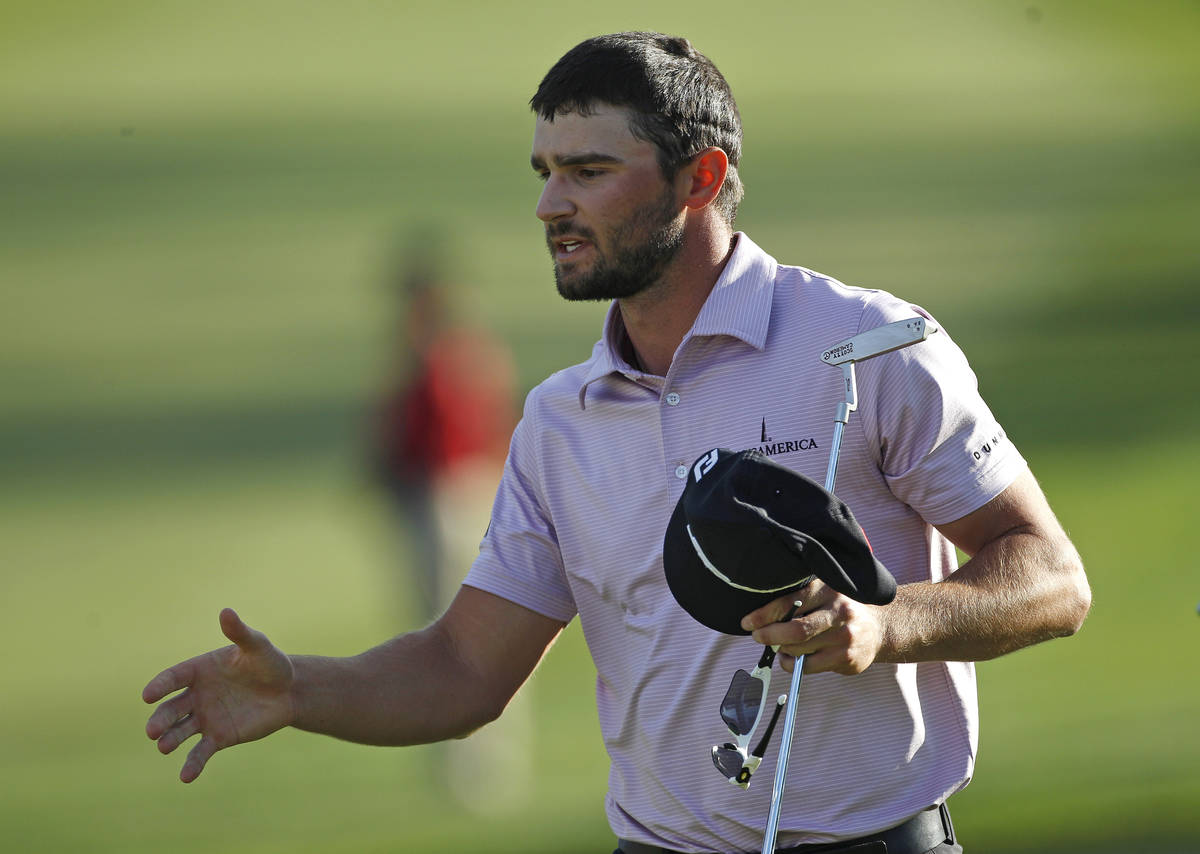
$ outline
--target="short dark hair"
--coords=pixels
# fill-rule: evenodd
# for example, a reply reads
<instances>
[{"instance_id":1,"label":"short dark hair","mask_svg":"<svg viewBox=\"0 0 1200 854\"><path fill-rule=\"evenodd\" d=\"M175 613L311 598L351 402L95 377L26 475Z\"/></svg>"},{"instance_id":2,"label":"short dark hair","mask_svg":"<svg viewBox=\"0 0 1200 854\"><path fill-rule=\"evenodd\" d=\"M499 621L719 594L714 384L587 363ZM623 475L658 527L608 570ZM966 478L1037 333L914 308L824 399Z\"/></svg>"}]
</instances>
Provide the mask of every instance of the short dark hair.
<instances>
[{"instance_id":1,"label":"short dark hair","mask_svg":"<svg viewBox=\"0 0 1200 854\"><path fill-rule=\"evenodd\" d=\"M586 39L559 59L544 77L529 105L546 122L566 113L591 114L599 103L632 110L630 129L634 136L655 145L663 175L670 180L686 162L708 146L722 148L730 163L723 187L715 200L718 209L731 225L744 192L737 170L741 152L742 132L740 114L727 82L711 60L693 48L688 39L651 32L623 32Z\"/></svg>"}]
</instances>

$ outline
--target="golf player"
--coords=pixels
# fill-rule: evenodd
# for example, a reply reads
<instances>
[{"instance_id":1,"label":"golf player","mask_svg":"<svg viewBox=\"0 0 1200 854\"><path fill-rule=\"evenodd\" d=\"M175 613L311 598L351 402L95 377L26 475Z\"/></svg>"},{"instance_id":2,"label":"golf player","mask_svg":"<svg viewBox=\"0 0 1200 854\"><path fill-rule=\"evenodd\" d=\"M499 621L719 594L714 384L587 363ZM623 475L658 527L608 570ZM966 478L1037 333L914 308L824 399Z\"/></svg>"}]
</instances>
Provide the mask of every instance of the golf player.
<instances>
[{"instance_id":1,"label":"golf player","mask_svg":"<svg viewBox=\"0 0 1200 854\"><path fill-rule=\"evenodd\" d=\"M730 738L722 717L734 671L751 668L766 645L777 645L783 670L805 655L793 744L778 826L778 851L961 852L944 803L972 777L979 726L973 663L1078 630L1091 604L1083 566L1020 454L978 394L975 376L947 332L863 363L858 370L859 407L842 440L836 490L898 586L889 605L861 603L817 579L740 617L741 636L711 630L679 606L663 576L663 535L686 485L710 449L748 450L818 482L825 470L835 407L843 398L840 374L819 360L824 349L877 326L928 313L883 291L850 287L803 267L782 265L732 225L740 200L741 123L733 97L719 70L684 39L651 33L625 33L588 39L559 59L536 89L531 165L542 186L537 205L560 294L567 299L612 301L602 334L588 361L556 373L528 394L478 556L447 612L432 624L349 658L288 656L228 608L219 617L231 645L177 664L156 676L142 691L146 703L158 703L145 729L164 754L199 734L182 767L181 780L194 781L217 751L290 726L361 743L402 746L464 736L496 718L567 623L578 617L595 666L599 723L611 762L606 811L621 853L760 851L771 792L768 775L743 791L713 767L713 746ZM955 545L970 558L958 567Z\"/></svg>"}]
</instances>

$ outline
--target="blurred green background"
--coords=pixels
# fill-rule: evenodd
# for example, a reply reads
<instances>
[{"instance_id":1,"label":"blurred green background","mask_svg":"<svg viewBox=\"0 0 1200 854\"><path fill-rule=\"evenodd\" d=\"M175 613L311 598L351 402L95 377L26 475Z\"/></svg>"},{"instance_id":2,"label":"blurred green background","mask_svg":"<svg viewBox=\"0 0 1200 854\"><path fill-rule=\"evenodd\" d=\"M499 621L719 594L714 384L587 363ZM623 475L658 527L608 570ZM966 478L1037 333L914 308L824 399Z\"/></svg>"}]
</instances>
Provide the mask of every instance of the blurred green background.
<instances>
[{"instance_id":1,"label":"blurred green background","mask_svg":"<svg viewBox=\"0 0 1200 854\"><path fill-rule=\"evenodd\" d=\"M525 104L548 65L584 36L629 28L685 33L727 74L744 114L746 200L737 224L779 259L904 295L932 309L972 358L987 398L1026 455L1084 556L1094 588L1095 608L1080 635L979 666L983 723L977 778L954 802L957 825L971 852L1197 850L1193 818L1200 795L1199 581L1189 542L1200 462L1198 365L1200 176L1200 8L1193 2L1126 3L562 3L12 2L0 2L0 574L3 699L0 703L0 839L6 851L611 851L602 809L606 772L592 701L592 667L572 626L532 680L539 772L529 805L497 815L461 813L428 779L431 749L379 750L291 732L219 755L194 786L177 783L182 754L162 759L143 735L142 685L163 666L221 643L216 613L229 604L288 651L351 654L417 623L409 603L395 599L397 531L365 472L365 414L385 375L391 331L388 278L407 231L433 221L450 235L467 306L514 346L522 389L589 354L604 308L560 303L533 210L539 186L527 167L532 121Z\"/></svg>"}]
</instances>

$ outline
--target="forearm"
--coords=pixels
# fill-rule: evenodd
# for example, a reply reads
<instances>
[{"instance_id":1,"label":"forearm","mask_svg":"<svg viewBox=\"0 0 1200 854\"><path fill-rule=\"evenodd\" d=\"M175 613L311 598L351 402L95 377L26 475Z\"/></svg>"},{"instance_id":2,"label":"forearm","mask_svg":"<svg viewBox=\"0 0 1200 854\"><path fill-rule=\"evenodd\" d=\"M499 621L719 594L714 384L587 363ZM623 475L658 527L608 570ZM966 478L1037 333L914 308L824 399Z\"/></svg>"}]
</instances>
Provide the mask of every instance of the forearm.
<instances>
[{"instance_id":1,"label":"forearm","mask_svg":"<svg viewBox=\"0 0 1200 854\"><path fill-rule=\"evenodd\" d=\"M354 742L377 745L408 745L464 736L499 714L484 694L441 627L437 624L419 632L399 636L359 655L347 658L291 656L296 675L293 689L294 727Z\"/></svg>"},{"instance_id":2,"label":"forearm","mask_svg":"<svg viewBox=\"0 0 1200 854\"><path fill-rule=\"evenodd\" d=\"M900 585L896 600L881 610L882 642L876 660L895 663L934 660L976 661L990 659L1051 638L1070 635L1078 630L1090 606L1090 593L1079 557L1065 536L1060 537L1032 531L1015 530L987 544L943 582Z\"/></svg>"},{"instance_id":3,"label":"forearm","mask_svg":"<svg viewBox=\"0 0 1200 854\"><path fill-rule=\"evenodd\" d=\"M292 726L356 742L381 745L407 745L464 737L498 716L563 628L562 623L475 588L464 585L443 617L423 631L402 635L357 656L345 659L293 656L294 677Z\"/></svg>"}]
</instances>

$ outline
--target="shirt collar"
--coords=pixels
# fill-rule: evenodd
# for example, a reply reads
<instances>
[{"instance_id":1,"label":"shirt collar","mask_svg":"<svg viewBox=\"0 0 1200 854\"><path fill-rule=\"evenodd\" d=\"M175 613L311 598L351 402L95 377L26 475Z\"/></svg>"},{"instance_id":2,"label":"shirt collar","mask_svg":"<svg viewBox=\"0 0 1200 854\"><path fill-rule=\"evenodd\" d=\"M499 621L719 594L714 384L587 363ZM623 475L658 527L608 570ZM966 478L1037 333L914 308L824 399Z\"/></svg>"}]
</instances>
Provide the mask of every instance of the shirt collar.
<instances>
[{"instance_id":1,"label":"shirt collar","mask_svg":"<svg viewBox=\"0 0 1200 854\"><path fill-rule=\"evenodd\" d=\"M736 232L734 251L680 346L694 336L732 335L760 351L765 346L772 303L777 261L761 249L742 232ZM615 300L609 308L604 325L603 336L595 345L586 376L579 390L580 407L585 408L586 390L591 383L615 373L626 375L642 375L622 356L622 348L628 346L626 334L618 305Z\"/></svg>"}]
</instances>

